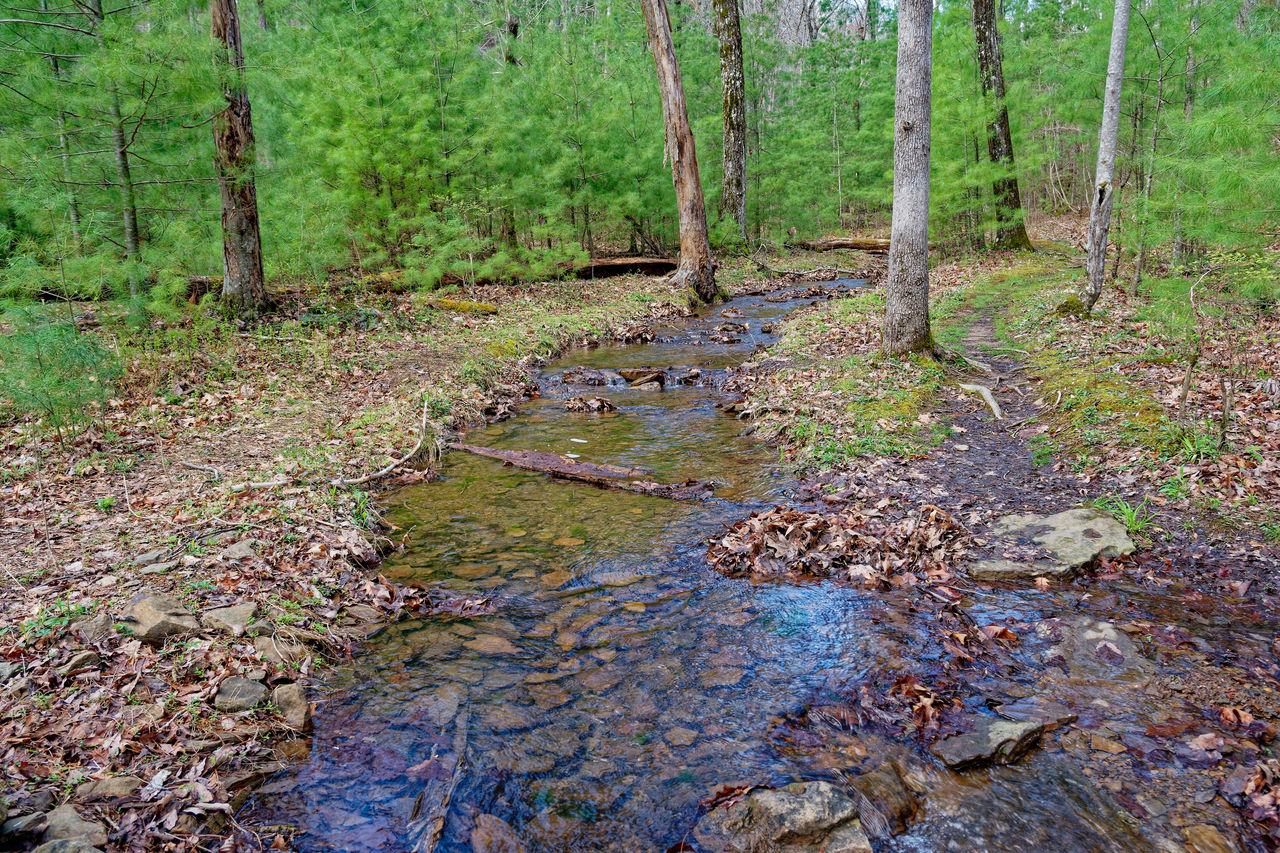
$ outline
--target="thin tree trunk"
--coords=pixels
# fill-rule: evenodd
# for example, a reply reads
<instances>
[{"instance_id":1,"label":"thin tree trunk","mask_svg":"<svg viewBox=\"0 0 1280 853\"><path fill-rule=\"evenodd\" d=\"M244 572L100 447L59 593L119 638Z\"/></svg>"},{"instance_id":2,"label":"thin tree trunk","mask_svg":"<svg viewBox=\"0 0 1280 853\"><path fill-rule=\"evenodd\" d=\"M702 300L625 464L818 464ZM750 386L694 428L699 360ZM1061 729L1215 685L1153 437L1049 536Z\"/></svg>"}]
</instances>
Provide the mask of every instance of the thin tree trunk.
<instances>
[{"instance_id":1,"label":"thin tree trunk","mask_svg":"<svg viewBox=\"0 0 1280 853\"><path fill-rule=\"evenodd\" d=\"M268 16L265 0L257 0L258 22L261 29L265 31L273 31L274 27L271 22Z\"/></svg>"},{"instance_id":2,"label":"thin tree trunk","mask_svg":"<svg viewBox=\"0 0 1280 853\"><path fill-rule=\"evenodd\" d=\"M1089 314L1101 293L1105 271L1106 252L1114 195L1114 170L1118 142L1121 95L1131 0L1116 0L1105 90L1103 112L1091 208L1086 254L1087 281L1079 297L1081 313Z\"/></svg>"},{"instance_id":3,"label":"thin tree trunk","mask_svg":"<svg viewBox=\"0 0 1280 853\"><path fill-rule=\"evenodd\" d=\"M221 46L217 61L223 80L223 94L227 105L215 118L213 125L215 160L222 203L222 217L224 269L222 299L243 319L255 317L265 305L265 291L255 183L253 172L255 154L250 104L244 82L244 58L236 0L211 0L211 33Z\"/></svg>"},{"instance_id":4,"label":"thin tree trunk","mask_svg":"<svg viewBox=\"0 0 1280 853\"><path fill-rule=\"evenodd\" d=\"M1144 167L1142 177L1142 200L1138 224L1138 242L1134 269L1131 281L1131 293L1136 295L1141 284L1147 245L1147 230L1150 220L1150 205L1159 138L1159 122L1163 98L1165 72L1162 65L1158 79L1156 101L1152 119L1152 133L1148 159Z\"/></svg>"},{"instance_id":5,"label":"thin tree trunk","mask_svg":"<svg viewBox=\"0 0 1280 853\"><path fill-rule=\"evenodd\" d=\"M932 0L899 0L895 116L894 177L891 236L886 283L886 313L882 331L882 350L892 355L933 350L929 319L928 242L932 9Z\"/></svg>"},{"instance_id":6,"label":"thin tree trunk","mask_svg":"<svg viewBox=\"0 0 1280 853\"><path fill-rule=\"evenodd\" d=\"M713 11L719 45L722 94L723 145L722 189L720 204L720 216L732 216L738 226L739 234L745 243L746 237L745 174L746 170L746 122L742 40L738 4L738 0L713 0Z\"/></svg>"},{"instance_id":7,"label":"thin tree trunk","mask_svg":"<svg viewBox=\"0 0 1280 853\"><path fill-rule=\"evenodd\" d=\"M1002 52L996 17L995 0L973 0L973 24L977 45L977 61L983 94L993 115L988 125L988 148L990 160L1005 173L994 180L993 187L996 205L997 223L995 244L996 248L1034 250L1024 224L1024 214L1017 180L1002 64Z\"/></svg>"},{"instance_id":8,"label":"thin tree trunk","mask_svg":"<svg viewBox=\"0 0 1280 853\"><path fill-rule=\"evenodd\" d=\"M670 160L677 201L680 238L679 266L674 276L677 285L690 288L704 303L714 301L718 295L710 249L704 198L697 163L694 139L689 122L681 77L672 39L670 21L665 0L642 0L649 42L654 59L664 117L666 157Z\"/></svg>"},{"instance_id":9,"label":"thin tree trunk","mask_svg":"<svg viewBox=\"0 0 1280 853\"><path fill-rule=\"evenodd\" d=\"M77 196L71 181L69 144L66 132L66 112L59 110L56 116L56 121L62 178L67 190L69 218L74 241L79 244L81 237L80 214ZM56 55L50 55L49 60L55 77L59 80L63 80L64 76L61 63ZM42 11L47 11L47 0L41 0L40 7Z\"/></svg>"}]
</instances>

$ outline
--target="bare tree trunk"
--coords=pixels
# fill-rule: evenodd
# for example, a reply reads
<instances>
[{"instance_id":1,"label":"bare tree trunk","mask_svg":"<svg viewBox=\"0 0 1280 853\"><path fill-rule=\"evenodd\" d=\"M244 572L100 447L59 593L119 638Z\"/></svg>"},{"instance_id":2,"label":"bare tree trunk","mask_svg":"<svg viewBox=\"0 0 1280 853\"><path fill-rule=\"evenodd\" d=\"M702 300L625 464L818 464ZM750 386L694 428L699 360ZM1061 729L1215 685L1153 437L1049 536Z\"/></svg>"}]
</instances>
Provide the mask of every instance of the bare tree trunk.
<instances>
[{"instance_id":1,"label":"bare tree trunk","mask_svg":"<svg viewBox=\"0 0 1280 853\"><path fill-rule=\"evenodd\" d=\"M932 0L900 0L898 7L898 38L895 113L894 177L891 236L886 285L886 313L882 331L882 351L892 355L933 350L929 319L928 238L929 193Z\"/></svg>"},{"instance_id":2,"label":"bare tree trunk","mask_svg":"<svg viewBox=\"0 0 1280 853\"><path fill-rule=\"evenodd\" d=\"M77 196L71 180L69 144L66 131L66 112L58 110L55 121L56 122L62 177L67 192L69 216L73 239L79 244L81 237L80 214ZM62 66L57 55L50 55L49 60L55 77L60 80L64 78ZM40 7L42 11L47 11L47 0L41 0Z\"/></svg>"},{"instance_id":3,"label":"bare tree trunk","mask_svg":"<svg viewBox=\"0 0 1280 853\"><path fill-rule=\"evenodd\" d=\"M718 297L707 229L705 203L698 170L694 139L689 121L681 77L672 41L670 21L665 0L642 0L649 42L654 59L664 117L666 156L670 160L677 199L680 239L679 266L674 276L677 285L691 288L701 300L709 303Z\"/></svg>"},{"instance_id":4,"label":"bare tree trunk","mask_svg":"<svg viewBox=\"0 0 1280 853\"><path fill-rule=\"evenodd\" d=\"M274 28L268 16L265 0L257 0L258 22L261 29L265 31L272 31Z\"/></svg>"},{"instance_id":5,"label":"bare tree trunk","mask_svg":"<svg viewBox=\"0 0 1280 853\"><path fill-rule=\"evenodd\" d=\"M738 4L738 0L713 0L713 13L719 46L722 94L723 145L722 189L720 204L720 216L732 216L738 226L739 234L745 243L746 236L745 172L746 168L746 122L742 40Z\"/></svg>"},{"instance_id":6,"label":"bare tree trunk","mask_svg":"<svg viewBox=\"0 0 1280 853\"><path fill-rule=\"evenodd\" d=\"M1146 232L1150 222L1150 206L1159 138L1159 122L1163 99L1165 76L1165 70L1162 64L1159 74L1155 107L1152 120L1152 133L1149 157L1144 167L1142 177L1142 199L1138 225L1138 243L1130 290L1136 295L1141 284L1147 246L1147 236Z\"/></svg>"},{"instance_id":7,"label":"bare tree trunk","mask_svg":"<svg viewBox=\"0 0 1280 853\"><path fill-rule=\"evenodd\" d=\"M1118 142L1121 95L1131 0L1116 0L1103 109L1086 252L1087 281L1079 297L1081 313L1089 314L1101 293L1105 271L1106 252L1114 195L1114 170Z\"/></svg>"},{"instance_id":8,"label":"bare tree trunk","mask_svg":"<svg viewBox=\"0 0 1280 853\"><path fill-rule=\"evenodd\" d=\"M211 0L211 29L213 37L222 45L217 61L223 81L223 94L227 105L215 118L213 125L215 160L222 203L222 217L224 269L222 299L243 319L255 317L265 305L265 291L255 183L253 173L255 154L250 105L244 83L244 58L236 0Z\"/></svg>"},{"instance_id":9,"label":"bare tree trunk","mask_svg":"<svg viewBox=\"0 0 1280 853\"><path fill-rule=\"evenodd\" d=\"M1007 173L995 179L993 187L996 204L997 224L995 247L1005 249L1033 250L1025 225L1017 178L1003 75L1001 42L997 26L995 0L973 0L973 24L977 45L977 61L984 98L990 100L988 107L994 113L988 125L988 150L991 161Z\"/></svg>"}]
</instances>

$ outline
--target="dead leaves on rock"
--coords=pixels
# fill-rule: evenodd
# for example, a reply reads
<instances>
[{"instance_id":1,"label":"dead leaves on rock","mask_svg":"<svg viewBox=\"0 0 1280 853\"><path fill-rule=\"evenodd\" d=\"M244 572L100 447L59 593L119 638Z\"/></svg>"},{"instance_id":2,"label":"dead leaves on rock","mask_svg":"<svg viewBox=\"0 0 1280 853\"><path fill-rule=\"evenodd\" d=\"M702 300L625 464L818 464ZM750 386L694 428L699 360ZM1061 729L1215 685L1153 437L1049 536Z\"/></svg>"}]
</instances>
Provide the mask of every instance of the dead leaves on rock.
<instances>
[{"instance_id":1,"label":"dead leaves on rock","mask_svg":"<svg viewBox=\"0 0 1280 853\"><path fill-rule=\"evenodd\" d=\"M949 514L935 505L924 505L895 519L884 514L888 499L870 509L848 506L836 511L822 512L779 507L754 514L732 526L710 546L708 554L711 564L728 573L771 577L792 576L842 579L870 587L900 586L950 578L949 566L965 552L969 533Z\"/></svg>"}]
</instances>

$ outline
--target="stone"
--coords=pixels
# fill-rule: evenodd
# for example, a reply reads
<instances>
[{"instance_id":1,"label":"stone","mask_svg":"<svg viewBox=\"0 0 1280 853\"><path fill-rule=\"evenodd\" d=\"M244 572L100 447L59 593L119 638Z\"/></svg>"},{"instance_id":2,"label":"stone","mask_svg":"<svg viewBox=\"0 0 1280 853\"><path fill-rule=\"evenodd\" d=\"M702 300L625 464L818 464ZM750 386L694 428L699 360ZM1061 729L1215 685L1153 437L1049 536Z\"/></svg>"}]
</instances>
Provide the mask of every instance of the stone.
<instances>
[{"instance_id":1,"label":"stone","mask_svg":"<svg viewBox=\"0 0 1280 853\"><path fill-rule=\"evenodd\" d=\"M138 570L138 574L149 575L164 574L182 565L180 560L171 560L143 567Z\"/></svg>"},{"instance_id":2,"label":"stone","mask_svg":"<svg viewBox=\"0 0 1280 853\"><path fill-rule=\"evenodd\" d=\"M739 683L745 674L744 670L738 668L726 666L710 667L702 673L699 680L701 685L708 688L725 687L733 686Z\"/></svg>"},{"instance_id":3,"label":"stone","mask_svg":"<svg viewBox=\"0 0 1280 853\"><path fill-rule=\"evenodd\" d=\"M265 685L239 677L229 677L222 682L213 703L218 710L228 713L237 713L251 709L258 705L266 699L268 691Z\"/></svg>"},{"instance_id":4,"label":"stone","mask_svg":"<svg viewBox=\"0 0 1280 853\"><path fill-rule=\"evenodd\" d=\"M99 848L81 839L59 839L46 842L35 848L31 853L102 853Z\"/></svg>"},{"instance_id":5,"label":"stone","mask_svg":"<svg viewBox=\"0 0 1280 853\"><path fill-rule=\"evenodd\" d=\"M1013 702L1000 705L998 711L1001 716L1016 720L1036 722L1043 724L1046 731L1053 731L1077 720L1079 716L1064 705L1041 696L1033 696Z\"/></svg>"},{"instance_id":6,"label":"stone","mask_svg":"<svg viewBox=\"0 0 1280 853\"><path fill-rule=\"evenodd\" d=\"M470 842L472 853L525 853L525 848L510 825L498 817L488 814L481 814L476 817L475 826L471 833Z\"/></svg>"},{"instance_id":7,"label":"stone","mask_svg":"<svg viewBox=\"0 0 1280 853\"><path fill-rule=\"evenodd\" d=\"M134 558L135 564L140 567L151 565L161 561L169 549L164 548L149 551L139 555Z\"/></svg>"},{"instance_id":8,"label":"stone","mask_svg":"<svg viewBox=\"0 0 1280 853\"><path fill-rule=\"evenodd\" d=\"M32 835L42 832L46 825L46 814L42 812L36 812L24 815L6 820L0 827L0 835Z\"/></svg>"},{"instance_id":9,"label":"stone","mask_svg":"<svg viewBox=\"0 0 1280 853\"><path fill-rule=\"evenodd\" d=\"M300 661L306 657L306 649L303 645L274 636L258 636L254 638L254 648L263 659L282 667L289 663Z\"/></svg>"},{"instance_id":10,"label":"stone","mask_svg":"<svg viewBox=\"0 0 1280 853\"><path fill-rule=\"evenodd\" d=\"M80 670L87 668L96 667L100 662L100 657L97 653L90 650L84 650L73 655L71 659L65 664L58 668L58 672L65 676Z\"/></svg>"},{"instance_id":11,"label":"stone","mask_svg":"<svg viewBox=\"0 0 1280 853\"><path fill-rule=\"evenodd\" d=\"M466 647L484 654L519 654L519 648L509 641L496 635L490 634L482 634L464 643Z\"/></svg>"},{"instance_id":12,"label":"stone","mask_svg":"<svg viewBox=\"0 0 1280 853\"><path fill-rule=\"evenodd\" d=\"M237 605L209 610L201 614L200 621L207 628L229 633L236 637L244 636L257 611L257 603L250 602Z\"/></svg>"},{"instance_id":13,"label":"stone","mask_svg":"<svg viewBox=\"0 0 1280 853\"><path fill-rule=\"evenodd\" d=\"M277 686L272 692L272 700L289 726L297 730L305 730L310 727L312 720L311 707L307 700L305 688L296 682Z\"/></svg>"},{"instance_id":14,"label":"stone","mask_svg":"<svg viewBox=\"0 0 1280 853\"><path fill-rule=\"evenodd\" d=\"M78 786L76 793L77 799L84 801L107 799L119 799L131 796L144 784L143 780L134 776L126 775L88 781Z\"/></svg>"},{"instance_id":15,"label":"stone","mask_svg":"<svg viewBox=\"0 0 1280 853\"><path fill-rule=\"evenodd\" d=\"M904 780L902 769L895 760L887 760L875 769L850 780L850 785L865 799L859 810L863 830L872 837L881 838L904 833L919 811L919 804ZM869 814L867 809L873 809L875 814Z\"/></svg>"},{"instance_id":16,"label":"stone","mask_svg":"<svg viewBox=\"0 0 1280 853\"><path fill-rule=\"evenodd\" d=\"M135 596L125 610L125 621L134 636L147 643L160 644L170 637L181 636L197 632L200 628L199 622L180 602L168 595L144 591Z\"/></svg>"},{"instance_id":17,"label":"stone","mask_svg":"<svg viewBox=\"0 0 1280 853\"><path fill-rule=\"evenodd\" d=\"M436 688L426 695L422 701L424 711L433 725L442 728L450 723L456 716L462 702L467 696L466 690L458 684L446 683Z\"/></svg>"},{"instance_id":18,"label":"stone","mask_svg":"<svg viewBox=\"0 0 1280 853\"><path fill-rule=\"evenodd\" d=\"M873 853L873 848L867 834L859 822L855 821L843 825L832 831L822 842L818 849L819 853Z\"/></svg>"},{"instance_id":19,"label":"stone","mask_svg":"<svg viewBox=\"0 0 1280 853\"><path fill-rule=\"evenodd\" d=\"M662 390L663 387L661 383L655 381L651 382L647 382L635 384L630 386L636 390L650 392L654 392Z\"/></svg>"},{"instance_id":20,"label":"stone","mask_svg":"<svg viewBox=\"0 0 1280 853\"><path fill-rule=\"evenodd\" d=\"M1041 723L1030 721L1011 721L988 717L974 718L974 727L970 732L946 738L935 743L930 747L930 751L952 770L961 770L992 764L1010 764L1016 762L1037 743L1045 728Z\"/></svg>"},{"instance_id":21,"label":"stone","mask_svg":"<svg viewBox=\"0 0 1280 853\"><path fill-rule=\"evenodd\" d=\"M1045 561L1037 561L1026 563L1019 563L1002 559L979 559L966 569L971 577L979 580L1000 581L1030 580L1040 577L1045 577L1057 580L1067 580L1074 576L1075 569Z\"/></svg>"},{"instance_id":22,"label":"stone","mask_svg":"<svg viewBox=\"0 0 1280 853\"><path fill-rule=\"evenodd\" d=\"M1078 508L1046 516L1018 514L1000 517L991 527L992 536L999 538L1029 540L1051 552L1053 559L1019 563L1006 560L979 560L968 570L974 578L999 580L1043 576L1066 578L1102 557L1111 558L1133 553L1135 547L1124 526L1109 514L1096 508Z\"/></svg>"},{"instance_id":23,"label":"stone","mask_svg":"<svg viewBox=\"0 0 1280 853\"><path fill-rule=\"evenodd\" d=\"M679 747L686 747L691 745L696 739L698 735L698 731L684 727L676 727L669 731L665 736L667 741L673 745Z\"/></svg>"},{"instance_id":24,"label":"stone","mask_svg":"<svg viewBox=\"0 0 1280 853\"><path fill-rule=\"evenodd\" d=\"M1198 824L1183 829L1183 835L1190 853L1239 853L1240 847L1223 835L1221 831L1211 824Z\"/></svg>"},{"instance_id":25,"label":"stone","mask_svg":"<svg viewBox=\"0 0 1280 853\"><path fill-rule=\"evenodd\" d=\"M70 627L71 633L87 643L95 642L111 634L115 625L109 613L102 612L73 623Z\"/></svg>"},{"instance_id":26,"label":"stone","mask_svg":"<svg viewBox=\"0 0 1280 853\"><path fill-rule=\"evenodd\" d=\"M63 805L49 812L47 816L47 824L42 840L48 842L62 839L69 840L80 840L94 846L101 846L107 844L107 836L104 826L99 822L83 820L73 806Z\"/></svg>"},{"instance_id":27,"label":"stone","mask_svg":"<svg viewBox=\"0 0 1280 853\"><path fill-rule=\"evenodd\" d=\"M23 671L23 665L19 662L12 662L0 661L0 685L3 685L11 679Z\"/></svg>"},{"instance_id":28,"label":"stone","mask_svg":"<svg viewBox=\"0 0 1280 853\"><path fill-rule=\"evenodd\" d=\"M631 385L654 382L660 385L665 384L666 376L664 371L652 368L623 368L616 372Z\"/></svg>"},{"instance_id":29,"label":"stone","mask_svg":"<svg viewBox=\"0 0 1280 853\"><path fill-rule=\"evenodd\" d=\"M1076 616L1071 618L1042 620L1034 626L1037 637L1049 640L1053 645L1042 653L1042 661L1064 669L1074 683L1104 683L1115 686L1140 687L1148 683L1155 670L1154 662L1143 656L1128 635L1114 624L1084 616Z\"/></svg>"},{"instance_id":30,"label":"stone","mask_svg":"<svg viewBox=\"0 0 1280 853\"><path fill-rule=\"evenodd\" d=\"M258 540L252 539L246 539L237 542L229 546L222 551L220 555L221 559L229 561L253 558L257 556L257 548L259 544Z\"/></svg>"},{"instance_id":31,"label":"stone","mask_svg":"<svg viewBox=\"0 0 1280 853\"><path fill-rule=\"evenodd\" d=\"M715 808L702 818L694 828L694 837L704 849L737 853L782 847L789 853L817 853L824 850L863 853L871 849L858 821L858 809L853 799L831 783L817 781L787 785L780 789L755 790L744 799Z\"/></svg>"}]
</instances>

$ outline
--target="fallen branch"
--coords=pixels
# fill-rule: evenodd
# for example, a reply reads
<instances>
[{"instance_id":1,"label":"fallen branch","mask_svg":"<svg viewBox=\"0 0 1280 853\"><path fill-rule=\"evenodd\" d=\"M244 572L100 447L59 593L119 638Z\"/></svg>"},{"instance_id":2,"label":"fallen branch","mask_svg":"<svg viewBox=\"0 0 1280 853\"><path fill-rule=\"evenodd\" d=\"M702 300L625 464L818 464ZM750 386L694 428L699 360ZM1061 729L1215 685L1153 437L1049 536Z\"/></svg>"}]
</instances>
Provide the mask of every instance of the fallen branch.
<instances>
[{"instance_id":1,"label":"fallen branch","mask_svg":"<svg viewBox=\"0 0 1280 853\"><path fill-rule=\"evenodd\" d=\"M829 251L839 249L846 249L857 250L874 254L888 254L891 240L880 238L852 237L833 237L816 240L790 242L786 244L789 248L800 248L812 251Z\"/></svg>"},{"instance_id":2,"label":"fallen branch","mask_svg":"<svg viewBox=\"0 0 1280 853\"><path fill-rule=\"evenodd\" d=\"M1003 420L1004 416L1000 407L991 391L988 387L976 384L959 383L959 388L967 392L979 395L986 403L990 408L996 420Z\"/></svg>"},{"instance_id":3,"label":"fallen branch","mask_svg":"<svg viewBox=\"0 0 1280 853\"><path fill-rule=\"evenodd\" d=\"M610 488L678 500L707 497L714 488L712 484L690 480L679 484L662 484L650 480L648 472L613 465L583 462L550 453L520 450L503 450L454 442L446 445L451 449L499 460L514 467L546 473L559 478Z\"/></svg>"}]
</instances>

